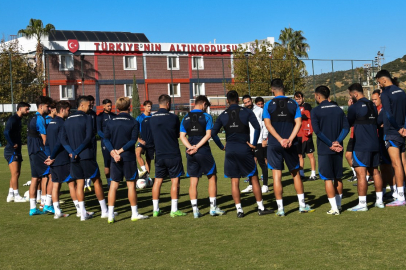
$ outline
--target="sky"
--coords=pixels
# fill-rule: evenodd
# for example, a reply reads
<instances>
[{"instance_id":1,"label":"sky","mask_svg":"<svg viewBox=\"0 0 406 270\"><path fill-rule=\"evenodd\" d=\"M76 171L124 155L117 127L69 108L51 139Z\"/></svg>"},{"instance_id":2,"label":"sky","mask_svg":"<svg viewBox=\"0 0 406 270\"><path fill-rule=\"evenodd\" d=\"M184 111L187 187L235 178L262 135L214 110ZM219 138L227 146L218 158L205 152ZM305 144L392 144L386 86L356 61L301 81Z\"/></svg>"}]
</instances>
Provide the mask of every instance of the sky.
<instances>
[{"instance_id":1,"label":"sky","mask_svg":"<svg viewBox=\"0 0 406 270\"><path fill-rule=\"evenodd\" d=\"M406 9L406 0L386 1L366 0L318 1L279 0L235 1L189 1L154 0L150 1L108 1L104 0L92 1L42 1L38 4L25 0L18 1L5 1L1 4L2 12L0 19L0 37L8 38L27 26L30 18L41 19L44 24L51 23L59 30L127 31L137 33L144 33L151 42L162 43L213 43L215 38L217 43L241 43L271 37L278 39L280 31L286 27L291 27L295 30L302 30L310 46L309 59L338 59L373 60L378 51L385 51L385 62L390 62L406 54L406 21L403 14ZM314 61L315 73L332 71L331 62ZM334 62L334 70L351 69L351 62ZM360 66L368 61L354 62L354 66ZM311 62L307 62L309 71Z\"/></svg>"}]
</instances>

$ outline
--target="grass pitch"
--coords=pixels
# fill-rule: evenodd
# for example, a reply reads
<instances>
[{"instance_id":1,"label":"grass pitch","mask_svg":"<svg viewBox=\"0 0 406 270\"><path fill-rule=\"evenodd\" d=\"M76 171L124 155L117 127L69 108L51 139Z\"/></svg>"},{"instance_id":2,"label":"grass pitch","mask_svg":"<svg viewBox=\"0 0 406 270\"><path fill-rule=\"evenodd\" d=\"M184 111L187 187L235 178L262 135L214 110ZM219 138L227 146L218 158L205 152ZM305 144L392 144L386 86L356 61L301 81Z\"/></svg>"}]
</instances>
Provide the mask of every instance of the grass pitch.
<instances>
[{"instance_id":1,"label":"grass pitch","mask_svg":"<svg viewBox=\"0 0 406 270\"><path fill-rule=\"evenodd\" d=\"M199 208L204 217L194 220L188 195L189 179L182 177L179 204L180 209L188 213L185 217L173 218L169 217L170 205L170 180L165 181L162 188L160 207L165 214L161 217L132 222L125 183L120 186L116 208L119 213L115 224L107 224L107 219L101 219L99 205L93 192L86 195L87 211L96 211L95 218L82 223L75 215L76 211L70 199L67 186L63 186L61 199L66 202L60 207L72 216L54 221L52 214L32 217L28 215L29 203L6 203L10 172L4 159L0 165L0 269L7 269L152 269L378 269L406 269L404 233L406 217L406 207L378 209L373 208L374 198L373 186L369 186L368 197L369 211L360 213L343 212L339 217L325 214L330 208L324 189L323 180L304 182L306 201L317 210L308 214L299 214L297 198L290 175L286 170L283 174L284 198L286 217L257 216L255 199L252 193L242 195L242 205L246 214L245 218L237 220L229 180L223 177L224 153L211 142L212 150L218 166L218 205L228 213L224 216L212 217L208 214L209 206L206 177L202 178L199 185ZM152 216L151 188L138 191L139 210L141 214ZM355 205L358 201L356 187L344 180L343 210ZM21 186L30 178L29 162L26 148L23 148L22 174L20 178L20 193L24 194L28 187ZM264 196L265 207L277 208L271 184L270 192ZM100 147L98 159L101 171L104 171ZM351 174L344 160L346 179ZM307 158L305 168L309 176L309 163ZM244 189L246 185L241 179L240 187ZM185 147L181 146L183 156Z\"/></svg>"}]
</instances>

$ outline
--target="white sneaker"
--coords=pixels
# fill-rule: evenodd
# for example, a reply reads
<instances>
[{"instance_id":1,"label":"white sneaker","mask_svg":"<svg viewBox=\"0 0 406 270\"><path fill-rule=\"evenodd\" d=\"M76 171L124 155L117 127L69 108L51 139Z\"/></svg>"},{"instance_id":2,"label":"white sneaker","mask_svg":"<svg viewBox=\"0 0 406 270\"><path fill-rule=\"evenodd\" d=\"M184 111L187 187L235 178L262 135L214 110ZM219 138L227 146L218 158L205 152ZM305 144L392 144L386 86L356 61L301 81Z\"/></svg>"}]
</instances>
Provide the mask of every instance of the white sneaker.
<instances>
[{"instance_id":1,"label":"white sneaker","mask_svg":"<svg viewBox=\"0 0 406 270\"><path fill-rule=\"evenodd\" d=\"M332 215L340 215L340 211L338 210L329 209L331 210L327 211L327 214Z\"/></svg>"},{"instance_id":2,"label":"white sneaker","mask_svg":"<svg viewBox=\"0 0 406 270\"><path fill-rule=\"evenodd\" d=\"M7 197L7 202L13 202L15 198L14 195L10 196L9 194Z\"/></svg>"},{"instance_id":3,"label":"white sneaker","mask_svg":"<svg viewBox=\"0 0 406 270\"><path fill-rule=\"evenodd\" d=\"M27 181L24 185L23 183L23 186L30 186L31 184L31 180Z\"/></svg>"},{"instance_id":4,"label":"white sneaker","mask_svg":"<svg viewBox=\"0 0 406 270\"><path fill-rule=\"evenodd\" d=\"M131 221L135 221L144 219L148 219L149 217L150 216L146 216L139 214L137 216L133 216L131 217Z\"/></svg>"},{"instance_id":5,"label":"white sneaker","mask_svg":"<svg viewBox=\"0 0 406 270\"><path fill-rule=\"evenodd\" d=\"M244 189L240 192L245 193L252 192L252 185L248 185L247 188Z\"/></svg>"},{"instance_id":6,"label":"white sneaker","mask_svg":"<svg viewBox=\"0 0 406 270\"><path fill-rule=\"evenodd\" d=\"M101 218L108 218L108 212L103 213L101 214ZM114 216L117 216L118 214L118 212L114 212Z\"/></svg>"},{"instance_id":7,"label":"white sneaker","mask_svg":"<svg viewBox=\"0 0 406 270\"><path fill-rule=\"evenodd\" d=\"M148 172L149 171L147 171L143 171L139 174L139 178L144 178L144 175L145 177Z\"/></svg>"},{"instance_id":8,"label":"white sneaker","mask_svg":"<svg viewBox=\"0 0 406 270\"><path fill-rule=\"evenodd\" d=\"M268 192L269 190L268 186L264 185L263 184L261 189L263 194Z\"/></svg>"},{"instance_id":9,"label":"white sneaker","mask_svg":"<svg viewBox=\"0 0 406 270\"><path fill-rule=\"evenodd\" d=\"M18 196L14 198L14 202L26 202L30 200L28 200L24 197Z\"/></svg>"},{"instance_id":10,"label":"white sneaker","mask_svg":"<svg viewBox=\"0 0 406 270\"><path fill-rule=\"evenodd\" d=\"M54 215L54 219L57 219L67 217L69 216L69 214L65 214L61 212L60 214L56 214L56 212Z\"/></svg>"},{"instance_id":11,"label":"white sneaker","mask_svg":"<svg viewBox=\"0 0 406 270\"><path fill-rule=\"evenodd\" d=\"M94 214L94 212L87 212L87 215L93 216ZM77 217L81 217L81 213L80 212L76 214Z\"/></svg>"}]
</instances>

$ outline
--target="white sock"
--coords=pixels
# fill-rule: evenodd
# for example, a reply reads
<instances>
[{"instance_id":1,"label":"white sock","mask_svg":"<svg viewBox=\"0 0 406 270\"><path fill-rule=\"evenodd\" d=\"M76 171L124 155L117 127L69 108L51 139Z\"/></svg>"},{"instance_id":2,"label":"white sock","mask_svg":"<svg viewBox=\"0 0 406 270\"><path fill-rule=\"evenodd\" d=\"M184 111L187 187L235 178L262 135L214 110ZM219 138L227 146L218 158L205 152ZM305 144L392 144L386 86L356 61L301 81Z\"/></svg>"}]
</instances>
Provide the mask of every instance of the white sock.
<instances>
[{"instance_id":1,"label":"white sock","mask_svg":"<svg viewBox=\"0 0 406 270\"><path fill-rule=\"evenodd\" d=\"M178 199L172 199L171 202L171 212L176 212L178 209Z\"/></svg>"},{"instance_id":2,"label":"white sock","mask_svg":"<svg viewBox=\"0 0 406 270\"><path fill-rule=\"evenodd\" d=\"M104 199L100 201L99 202L101 208L101 212L103 213L105 213L109 210L107 208L105 199Z\"/></svg>"},{"instance_id":3,"label":"white sock","mask_svg":"<svg viewBox=\"0 0 406 270\"><path fill-rule=\"evenodd\" d=\"M37 199L41 198L41 192L42 194L41 190L37 190L37 198L36 196Z\"/></svg>"},{"instance_id":4,"label":"white sock","mask_svg":"<svg viewBox=\"0 0 406 270\"><path fill-rule=\"evenodd\" d=\"M314 176L316 176L316 172L317 171L313 170L311 172L311 177Z\"/></svg>"},{"instance_id":5,"label":"white sock","mask_svg":"<svg viewBox=\"0 0 406 270\"><path fill-rule=\"evenodd\" d=\"M13 190L14 197L20 197L19 190L17 189L18 190Z\"/></svg>"},{"instance_id":6,"label":"white sock","mask_svg":"<svg viewBox=\"0 0 406 270\"><path fill-rule=\"evenodd\" d=\"M337 202L336 201L336 197L331 197L333 198L328 198L329 202L331 206L332 210L338 210Z\"/></svg>"},{"instance_id":7,"label":"white sock","mask_svg":"<svg viewBox=\"0 0 406 270\"><path fill-rule=\"evenodd\" d=\"M367 203L367 199L366 196L359 196L359 205L366 207Z\"/></svg>"},{"instance_id":8,"label":"white sock","mask_svg":"<svg viewBox=\"0 0 406 270\"><path fill-rule=\"evenodd\" d=\"M145 172L146 171L146 167L145 166L141 166L142 171Z\"/></svg>"},{"instance_id":9,"label":"white sock","mask_svg":"<svg viewBox=\"0 0 406 270\"><path fill-rule=\"evenodd\" d=\"M114 217L114 206L108 206L108 217L109 219L113 219Z\"/></svg>"},{"instance_id":10,"label":"white sock","mask_svg":"<svg viewBox=\"0 0 406 270\"><path fill-rule=\"evenodd\" d=\"M135 206L131 206L132 216L138 216L138 207L136 204Z\"/></svg>"},{"instance_id":11,"label":"white sock","mask_svg":"<svg viewBox=\"0 0 406 270\"><path fill-rule=\"evenodd\" d=\"M50 206L52 205L52 195L48 195L47 193L45 201L45 205Z\"/></svg>"},{"instance_id":12,"label":"white sock","mask_svg":"<svg viewBox=\"0 0 406 270\"><path fill-rule=\"evenodd\" d=\"M237 208L237 214L239 212L243 212L243 210L241 206L241 203L237 204L235 204L236 210Z\"/></svg>"},{"instance_id":13,"label":"white sock","mask_svg":"<svg viewBox=\"0 0 406 270\"><path fill-rule=\"evenodd\" d=\"M405 201L404 190L404 186L400 186L402 187L397 187L398 199L400 201Z\"/></svg>"},{"instance_id":14,"label":"white sock","mask_svg":"<svg viewBox=\"0 0 406 270\"><path fill-rule=\"evenodd\" d=\"M393 193L397 192L397 186L395 185L391 186L390 185L391 190Z\"/></svg>"},{"instance_id":15,"label":"white sock","mask_svg":"<svg viewBox=\"0 0 406 270\"><path fill-rule=\"evenodd\" d=\"M216 206L216 197L209 197L210 203L210 207L211 207L215 208Z\"/></svg>"},{"instance_id":16,"label":"white sock","mask_svg":"<svg viewBox=\"0 0 406 270\"><path fill-rule=\"evenodd\" d=\"M283 210L284 209L283 204L283 199L279 200L276 200L277 205L278 209L278 211Z\"/></svg>"},{"instance_id":17,"label":"white sock","mask_svg":"<svg viewBox=\"0 0 406 270\"><path fill-rule=\"evenodd\" d=\"M197 212L198 210L197 203L197 199L193 199L195 200L191 200L190 199L191 203L193 209L193 212Z\"/></svg>"},{"instance_id":18,"label":"white sock","mask_svg":"<svg viewBox=\"0 0 406 270\"><path fill-rule=\"evenodd\" d=\"M9 196L14 196L13 188L9 188Z\"/></svg>"},{"instance_id":19,"label":"white sock","mask_svg":"<svg viewBox=\"0 0 406 270\"><path fill-rule=\"evenodd\" d=\"M302 207L306 207L305 203L304 194L297 194L298 199L299 203L299 206Z\"/></svg>"},{"instance_id":20,"label":"white sock","mask_svg":"<svg viewBox=\"0 0 406 270\"><path fill-rule=\"evenodd\" d=\"M73 202L78 214L80 213L80 208L79 207L78 200L74 200Z\"/></svg>"},{"instance_id":21,"label":"white sock","mask_svg":"<svg viewBox=\"0 0 406 270\"><path fill-rule=\"evenodd\" d=\"M300 176L306 176L304 174L304 170L300 170Z\"/></svg>"},{"instance_id":22,"label":"white sock","mask_svg":"<svg viewBox=\"0 0 406 270\"><path fill-rule=\"evenodd\" d=\"M44 205L45 205L46 197L46 195L41 195L41 204Z\"/></svg>"},{"instance_id":23,"label":"white sock","mask_svg":"<svg viewBox=\"0 0 406 270\"><path fill-rule=\"evenodd\" d=\"M36 199L34 198L35 199L30 198L30 209L35 209L36 207Z\"/></svg>"},{"instance_id":24,"label":"white sock","mask_svg":"<svg viewBox=\"0 0 406 270\"><path fill-rule=\"evenodd\" d=\"M60 215L61 214L61 210L59 204L59 200L58 202L54 202L53 204L55 212L55 214Z\"/></svg>"},{"instance_id":25,"label":"white sock","mask_svg":"<svg viewBox=\"0 0 406 270\"><path fill-rule=\"evenodd\" d=\"M341 206L342 194L336 194L335 196L337 207L340 208Z\"/></svg>"},{"instance_id":26,"label":"white sock","mask_svg":"<svg viewBox=\"0 0 406 270\"><path fill-rule=\"evenodd\" d=\"M356 178L356 173L354 167L351 167L351 168L353 172L353 174Z\"/></svg>"},{"instance_id":27,"label":"white sock","mask_svg":"<svg viewBox=\"0 0 406 270\"><path fill-rule=\"evenodd\" d=\"M157 200L152 200L153 204L153 211L159 211L159 199Z\"/></svg>"},{"instance_id":28,"label":"white sock","mask_svg":"<svg viewBox=\"0 0 406 270\"><path fill-rule=\"evenodd\" d=\"M370 176L368 174L366 177L367 182L369 180Z\"/></svg>"},{"instance_id":29,"label":"white sock","mask_svg":"<svg viewBox=\"0 0 406 270\"><path fill-rule=\"evenodd\" d=\"M86 210L84 203L84 201L80 201L82 202L78 202L78 205L81 212L81 217L83 218L87 215Z\"/></svg>"},{"instance_id":30,"label":"white sock","mask_svg":"<svg viewBox=\"0 0 406 270\"><path fill-rule=\"evenodd\" d=\"M383 196L383 192L376 192L376 202L378 203L382 203L383 201L382 200Z\"/></svg>"},{"instance_id":31,"label":"white sock","mask_svg":"<svg viewBox=\"0 0 406 270\"><path fill-rule=\"evenodd\" d=\"M264 210L263 200L259 201L257 201L258 209L260 210Z\"/></svg>"}]
</instances>

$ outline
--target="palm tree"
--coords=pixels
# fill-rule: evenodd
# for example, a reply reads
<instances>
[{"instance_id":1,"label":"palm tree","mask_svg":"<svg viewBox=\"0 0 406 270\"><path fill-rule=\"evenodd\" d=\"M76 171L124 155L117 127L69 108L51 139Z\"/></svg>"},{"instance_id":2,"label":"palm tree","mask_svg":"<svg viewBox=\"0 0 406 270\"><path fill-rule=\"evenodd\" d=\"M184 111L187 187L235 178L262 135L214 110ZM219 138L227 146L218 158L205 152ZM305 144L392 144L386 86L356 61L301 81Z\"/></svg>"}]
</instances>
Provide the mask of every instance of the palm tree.
<instances>
[{"instance_id":1,"label":"palm tree","mask_svg":"<svg viewBox=\"0 0 406 270\"><path fill-rule=\"evenodd\" d=\"M303 35L303 31L301 30L295 31L291 28L290 27L282 30L281 31L279 38L280 43L276 43L277 46L281 46L290 51L298 58L308 58L308 56L307 52L310 48L309 44L305 42L307 40Z\"/></svg>"},{"instance_id":2,"label":"palm tree","mask_svg":"<svg viewBox=\"0 0 406 270\"><path fill-rule=\"evenodd\" d=\"M41 39L44 35L48 35L51 30L55 30L55 26L51 24L47 24L44 28L42 20L37 19L33 19L31 18L27 27L24 29L19 30L18 33L19 34L24 37L30 38L34 38L37 40L36 53L36 64L37 76L38 78L42 76L42 72L43 68L42 59L43 47L42 49Z\"/></svg>"}]
</instances>

